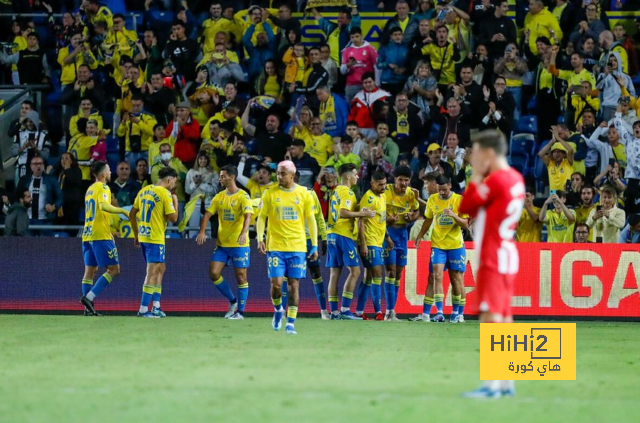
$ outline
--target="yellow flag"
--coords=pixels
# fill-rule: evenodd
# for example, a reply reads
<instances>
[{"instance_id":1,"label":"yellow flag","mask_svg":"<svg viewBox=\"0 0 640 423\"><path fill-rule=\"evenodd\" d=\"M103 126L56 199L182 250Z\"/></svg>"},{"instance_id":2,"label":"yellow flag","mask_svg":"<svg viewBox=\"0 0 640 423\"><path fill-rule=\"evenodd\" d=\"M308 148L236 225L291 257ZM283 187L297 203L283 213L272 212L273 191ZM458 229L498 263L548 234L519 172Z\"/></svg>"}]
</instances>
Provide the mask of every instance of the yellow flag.
<instances>
[{"instance_id":1,"label":"yellow flag","mask_svg":"<svg viewBox=\"0 0 640 423\"><path fill-rule=\"evenodd\" d=\"M197 205L199 205L201 200L204 198L204 194L199 194L191 199L185 206L184 216L180 223L178 227L180 232L184 231L184 230L188 223L192 215L195 210Z\"/></svg>"}]
</instances>

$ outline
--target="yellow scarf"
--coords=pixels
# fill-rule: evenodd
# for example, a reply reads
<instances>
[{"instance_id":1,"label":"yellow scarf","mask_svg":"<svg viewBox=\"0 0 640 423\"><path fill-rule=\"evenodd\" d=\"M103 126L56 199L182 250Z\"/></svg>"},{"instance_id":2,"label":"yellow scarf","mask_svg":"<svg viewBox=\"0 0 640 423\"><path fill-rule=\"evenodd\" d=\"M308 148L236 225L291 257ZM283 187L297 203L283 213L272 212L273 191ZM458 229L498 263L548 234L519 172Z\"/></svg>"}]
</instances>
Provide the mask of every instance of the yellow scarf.
<instances>
[{"instance_id":1,"label":"yellow scarf","mask_svg":"<svg viewBox=\"0 0 640 423\"><path fill-rule=\"evenodd\" d=\"M331 93L326 103L321 103L320 108L320 118L324 125L325 132L332 131L337 129L337 123L335 107L334 97Z\"/></svg>"},{"instance_id":2,"label":"yellow scarf","mask_svg":"<svg viewBox=\"0 0 640 423\"><path fill-rule=\"evenodd\" d=\"M195 210L197 205L199 205L202 199L204 198L204 194L199 194L191 199L185 206L184 216L179 224L178 228L180 232L184 231L184 230L188 223Z\"/></svg>"},{"instance_id":3,"label":"yellow scarf","mask_svg":"<svg viewBox=\"0 0 640 423\"><path fill-rule=\"evenodd\" d=\"M396 135L402 137L400 138L407 137L409 134L409 125L408 114L403 114L397 113Z\"/></svg>"}]
</instances>

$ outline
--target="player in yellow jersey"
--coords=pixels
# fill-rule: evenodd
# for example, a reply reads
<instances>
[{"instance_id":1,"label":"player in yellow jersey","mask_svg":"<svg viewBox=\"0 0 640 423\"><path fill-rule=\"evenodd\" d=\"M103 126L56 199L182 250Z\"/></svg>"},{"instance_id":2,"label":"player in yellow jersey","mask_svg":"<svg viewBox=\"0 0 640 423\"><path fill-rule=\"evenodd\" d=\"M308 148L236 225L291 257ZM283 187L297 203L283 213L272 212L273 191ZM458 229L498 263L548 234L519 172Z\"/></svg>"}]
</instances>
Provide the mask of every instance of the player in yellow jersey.
<instances>
[{"instance_id":1,"label":"player in yellow jersey","mask_svg":"<svg viewBox=\"0 0 640 423\"><path fill-rule=\"evenodd\" d=\"M468 228L468 216L459 214L459 208L462 196L451 192L451 181L449 177L440 174L436 180L438 187L438 195L430 195L427 205L423 227L415 241L415 247L419 248L422 238L433 222L433 226L431 238L431 249L430 271L434 276L434 296L443 293L443 272L448 269L451 282L453 310L450 319L450 323L464 323L463 313L466 300L466 295L464 287L464 273L466 269L466 255L461 228ZM444 316L439 312L430 320L438 322L444 322Z\"/></svg>"},{"instance_id":2,"label":"player in yellow jersey","mask_svg":"<svg viewBox=\"0 0 640 423\"><path fill-rule=\"evenodd\" d=\"M364 194L360 201L360 209L369 208L375 212L375 216L370 218L360 218L358 228L360 252L365 270L365 276L360 286L356 311L356 316L361 317L365 320L370 320L363 312L371 290L376 315L374 320L384 320L381 310L381 285L383 277L383 270L384 260L382 256L383 244L386 238L388 247L393 249L393 242L387 234L386 227L386 199L384 195L386 184L386 175L381 172L374 172L371 179L371 189Z\"/></svg>"},{"instance_id":3,"label":"player in yellow jersey","mask_svg":"<svg viewBox=\"0 0 640 423\"><path fill-rule=\"evenodd\" d=\"M315 207L305 187L295 184L294 180L296 169L294 163L288 160L279 163L277 169L278 186L270 188L263 195L257 225L258 250L263 254L267 254L268 274L271 281L271 296L275 311L272 323L274 330L280 330L283 316L282 299L282 289L283 279L287 274L289 292L286 330L286 334L296 334L294 325L297 314L299 295L299 280L306 274L306 258L313 260L317 259L317 226L314 215ZM307 251L305 231L305 222L307 226L312 244L311 249ZM266 243L264 236L267 218L268 224Z\"/></svg>"},{"instance_id":4,"label":"player in yellow jersey","mask_svg":"<svg viewBox=\"0 0 640 423\"><path fill-rule=\"evenodd\" d=\"M237 186L238 170L234 165L227 165L220 169L220 183L225 189L213 198L210 206L206 211L201 221L200 228L196 241L200 246L206 242L206 231L211 216L217 214L219 225L217 243L210 261L209 270L210 278L218 290L230 303L229 308L224 317L233 320L239 320L244 319L244 313L248 296L249 288L247 277L247 269L250 264L250 252L248 232L253 213L253 208L251 200L248 194ZM234 295L229 285L221 275L222 271L227 264L233 264L235 274L238 286L238 300Z\"/></svg>"},{"instance_id":5,"label":"player in yellow jersey","mask_svg":"<svg viewBox=\"0 0 640 423\"><path fill-rule=\"evenodd\" d=\"M334 190L329 203L328 233L327 237L328 251L326 265L330 270L330 279L328 287L330 311L332 320L363 320L350 312L350 307L353 297L353 293L360 275L360 261L356 245L356 219L362 217L375 217L375 212L367 207L359 211L356 197L351 188L356 185L358 178L356 164L348 163L340 166L338 173L341 180ZM349 274L344 284L341 308L338 311L338 282L344 265L348 268Z\"/></svg>"},{"instance_id":6,"label":"player in yellow jersey","mask_svg":"<svg viewBox=\"0 0 640 423\"><path fill-rule=\"evenodd\" d=\"M111 205L111 193L107 183L110 182L111 172L106 162L95 162L92 166L92 172L96 179L95 183L90 186L85 195L85 223L82 238L83 244L82 246L85 270L82 282L82 289L83 295L80 301L85 307L85 316L93 315L99 316L94 307L93 299L120 273L120 269L117 250L111 231L109 214L128 214L126 210ZM93 279L99 267L106 267L107 271L98 279L94 286Z\"/></svg>"},{"instance_id":7,"label":"player in yellow jersey","mask_svg":"<svg viewBox=\"0 0 640 423\"><path fill-rule=\"evenodd\" d=\"M176 195L171 193L175 189L178 178L178 174L175 169L167 167L160 170L158 174L158 180L155 184L147 186L139 192L129 214L129 218L134 236L134 246L141 247L147 268L140 308L138 313L138 317L153 318L167 317L160 307L160 300L163 277L166 269L165 258L165 234L168 221L174 223L178 221L178 200ZM149 311L149 302L152 302L152 310Z\"/></svg>"},{"instance_id":8,"label":"player in yellow jersey","mask_svg":"<svg viewBox=\"0 0 640 423\"><path fill-rule=\"evenodd\" d=\"M395 179L394 184L388 184L385 191L387 214L387 230L394 244L393 248L388 248L385 242L383 252L385 256L386 276L384 284L384 289L386 300L386 307L385 320L395 321L399 320L394 313L402 274L407 264L408 240L408 224L418 219L419 215L419 196L410 188L411 170L408 166L398 166L393 173Z\"/></svg>"}]
</instances>

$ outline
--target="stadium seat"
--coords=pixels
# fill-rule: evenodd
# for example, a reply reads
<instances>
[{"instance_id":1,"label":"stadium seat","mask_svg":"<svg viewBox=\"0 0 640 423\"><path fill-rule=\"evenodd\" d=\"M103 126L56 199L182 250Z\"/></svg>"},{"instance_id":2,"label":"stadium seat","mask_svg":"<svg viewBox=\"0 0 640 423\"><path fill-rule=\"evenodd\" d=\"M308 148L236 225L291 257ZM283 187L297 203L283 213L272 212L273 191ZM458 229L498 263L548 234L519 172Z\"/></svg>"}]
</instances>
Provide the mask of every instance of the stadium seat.
<instances>
[{"instance_id":1,"label":"stadium seat","mask_svg":"<svg viewBox=\"0 0 640 423\"><path fill-rule=\"evenodd\" d=\"M110 9L113 14L119 13L126 14L128 13L127 10L124 0L105 0L104 2L106 6Z\"/></svg>"},{"instance_id":2,"label":"stadium seat","mask_svg":"<svg viewBox=\"0 0 640 423\"><path fill-rule=\"evenodd\" d=\"M514 155L509 155L509 164L524 176L526 176L530 173L529 168L529 158L525 155L518 154Z\"/></svg>"},{"instance_id":3,"label":"stadium seat","mask_svg":"<svg viewBox=\"0 0 640 423\"><path fill-rule=\"evenodd\" d=\"M118 153L119 151L119 141L118 137L116 137L109 135L106 139L107 149L107 153Z\"/></svg>"},{"instance_id":4,"label":"stadium seat","mask_svg":"<svg viewBox=\"0 0 640 423\"><path fill-rule=\"evenodd\" d=\"M529 133L524 134L518 134L513 136L510 143L510 149L509 147L510 154L532 156L535 146L535 137Z\"/></svg>"},{"instance_id":5,"label":"stadium seat","mask_svg":"<svg viewBox=\"0 0 640 423\"><path fill-rule=\"evenodd\" d=\"M70 236L67 232L59 231L55 231L57 232L53 232L53 237L62 238L69 238Z\"/></svg>"},{"instance_id":6,"label":"stadium seat","mask_svg":"<svg viewBox=\"0 0 640 423\"><path fill-rule=\"evenodd\" d=\"M537 120L536 116L531 115L523 116L518 120L515 131L516 134L520 134L524 133L537 135Z\"/></svg>"},{"instance_id":7,"label":"stadium seat","mask_svg":"<svg viewBox=\"0 0 640 423\"><path fill-rule=\"evenodd\" d=\"M539 158L538 153L550 140L546 140L539 143L534 150L534 158L533 175L536 181L536 190L539 192L544 192L547 185L548 187L548 171L543 161Z\"/></svg>"},{"instance_id":8,"label":"stadium seat","mask_svg":"<svg viewBox=\"0 0 640 423\"><path fill-rule=\"evenodd\" d=\"M119 152L108 152L107 155L107 161L109 165L110 168L114 170L117 169L117 165L120 161L120 157Z\"/></svg>"}]
</instances>

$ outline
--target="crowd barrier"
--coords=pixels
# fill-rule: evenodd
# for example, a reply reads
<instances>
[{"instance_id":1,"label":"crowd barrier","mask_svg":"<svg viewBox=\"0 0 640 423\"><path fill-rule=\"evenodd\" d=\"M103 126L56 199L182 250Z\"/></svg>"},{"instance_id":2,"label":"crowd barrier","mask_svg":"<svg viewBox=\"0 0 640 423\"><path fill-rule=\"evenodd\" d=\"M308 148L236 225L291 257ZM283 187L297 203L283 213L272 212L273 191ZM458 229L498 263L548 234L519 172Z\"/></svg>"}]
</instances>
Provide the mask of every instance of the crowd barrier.
<instances>
[{"instance_id":1,"label":"crowd barrier","mask_svg":"<svg viewBox=\"0 0 640 423\"><path fill-rule=\"evenodd\" d=\"M521 260L521 271L516 282L513 309L515 316L534 316L596 318L600 317L633 319L640 317L640 247L632 245L604 244L576 246L574 244L518 244ZM38 311L42 312L81 311L78 301L83 270L80 239L70 238L0 238L0 311ZM227 305L208 277L208 264L213 248L212 240L201 246L188 239L168 239L166 249L167 270L164 281L162 304L167 312L217 313L226 311ZM117 240L122 272L97 300L96 305L99 310L134 313L137 309L145 273L145 266L141 251L133 247L132 240ZM421 313L428 272L429 247L426 242L419 250L409 248L407 269L401 284L397 312L405 315ZM269 282L267 276L266 258L252 244L249 274L250 291L247 313L268 313L272 311ZM318 309L311 280L307 278L301 282L300 313L317 313ZM474 281L475 252L473 243L467 243L468 270L465 276L468 305L475 300ZM449 279L445 276L445 314L451 311ZM231 270L225 269L223 275L235 290L236 285ZM325 286L330 272L323 268ZM366 310L372 312L370 302Z\"/></svg>"}]
</instances>

